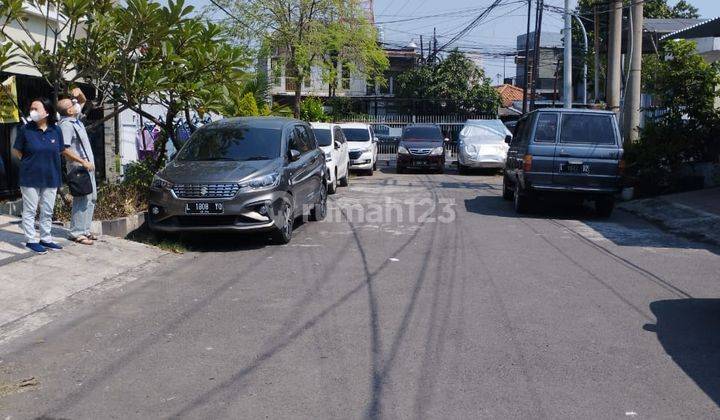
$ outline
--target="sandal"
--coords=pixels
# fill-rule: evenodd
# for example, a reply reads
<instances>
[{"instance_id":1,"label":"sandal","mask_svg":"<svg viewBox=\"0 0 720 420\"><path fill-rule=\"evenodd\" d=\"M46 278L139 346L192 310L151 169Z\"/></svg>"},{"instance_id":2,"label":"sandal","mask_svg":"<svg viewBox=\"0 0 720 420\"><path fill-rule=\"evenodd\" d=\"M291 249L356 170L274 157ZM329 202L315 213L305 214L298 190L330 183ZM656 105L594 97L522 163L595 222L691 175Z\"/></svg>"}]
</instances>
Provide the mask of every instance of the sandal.
<instances>
[{"instance_id":1,"label":"sandal","mask_svg":"<svg viewBox=\"0 0 720 420\"><path fill-rule=\"evenodd\" d=\"M94 242L87 237L82 235L75 238L72 238L73 241L80 244L85 245L92 245Z\"/></svg>"}]
</instances>

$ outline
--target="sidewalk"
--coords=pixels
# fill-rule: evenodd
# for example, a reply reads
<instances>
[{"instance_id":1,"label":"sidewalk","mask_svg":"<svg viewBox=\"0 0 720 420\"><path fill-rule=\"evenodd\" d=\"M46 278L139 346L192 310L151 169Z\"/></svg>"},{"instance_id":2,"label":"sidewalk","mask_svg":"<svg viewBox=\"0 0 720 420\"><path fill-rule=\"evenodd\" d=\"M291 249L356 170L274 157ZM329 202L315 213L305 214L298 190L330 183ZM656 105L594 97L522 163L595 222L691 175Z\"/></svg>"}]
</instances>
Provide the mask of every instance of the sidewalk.
<instances>
[{"instance_id":1,"label":"sidewalk","mask_svg":"<svg viewBox=\"0 0 720 420\"><path fill-rule=\"evenodd\" d=\"M698 240L720 246L720 188L713 188L703 190L674 194L646 199L636 200L621 204L620 208L646 219L673 233L692 239Z\"/></svg>"},{"instance_id":2,"label":"sidewalk","mask_svg":"<svg viewBox=\"0 0 720 420\"><path fill-rule=\"evenodd\" d=\"M54 303L120 275L154 260L167 253L159 249L138 243L111 237L103 237L91 247L72 243L65 239L66 231L61 228L54 228L54 234L58 243L64 246L63 250L41 255L36 255L26 250L20 230L18 218L0 215L0 343L8 338L10 325Z\"/></svg>"}]
</instances>

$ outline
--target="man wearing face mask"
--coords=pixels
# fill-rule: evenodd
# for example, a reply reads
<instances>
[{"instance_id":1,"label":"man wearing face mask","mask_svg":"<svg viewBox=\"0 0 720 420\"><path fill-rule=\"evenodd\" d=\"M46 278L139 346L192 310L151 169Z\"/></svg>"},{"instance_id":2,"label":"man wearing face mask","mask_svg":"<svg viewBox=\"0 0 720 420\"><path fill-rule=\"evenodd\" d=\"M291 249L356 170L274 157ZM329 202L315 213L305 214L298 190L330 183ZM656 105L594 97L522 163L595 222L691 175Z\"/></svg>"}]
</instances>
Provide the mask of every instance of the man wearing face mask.
<instances>
[{"instance_id":1,"label":"man wearing face mask","mask_svg":"<svg viewBox=\"0 0 720 420\"><path fill-rule=\"evenodd\" d=\"M97 191L95 177L94 158L88 134L83 123L79 119L83 107L75 99L63 99L58 102L58 110L61 116L59 125L62 131L65 148L63 154L66 158L68 175L75 167L82 166L89 172L92 185L92 192L87 195L73 197L70 233L70 238L76 242L85 245L92 245L93 241L97 239L90 231L97 195Z\"/></svg>"}]
</instances>

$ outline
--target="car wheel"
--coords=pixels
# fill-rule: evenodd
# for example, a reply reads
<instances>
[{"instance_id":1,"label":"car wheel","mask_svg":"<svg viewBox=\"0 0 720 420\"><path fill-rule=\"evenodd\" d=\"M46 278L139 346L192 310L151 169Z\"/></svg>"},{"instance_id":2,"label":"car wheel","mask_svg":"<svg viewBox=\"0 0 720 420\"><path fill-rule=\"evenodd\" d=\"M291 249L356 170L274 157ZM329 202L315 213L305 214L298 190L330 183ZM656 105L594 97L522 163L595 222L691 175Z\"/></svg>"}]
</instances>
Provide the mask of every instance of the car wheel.
<instances>
[{"instance_id":1,"label":"car wheel","mask_svg":"<svg viewBox=\"0 0 720 420\"><path fill-rule=\"evenodd\" d=\"M372 171L373 169L373 171L377 170L377 161L376 159L373 163Z\"/></svg>"},{"instance_id":2,"label":"car wheel","mask_svg":"<svg viewBox=\"0 0 720 420\"><path fill-rule=\"evenodd\" d=\"M366 175L369 176L373 176L374 172L374 169L371 168L371 169L366 170Z\"/></svg>"},{"instance_id":3,"label":"car wheel","mask_svg":"<svg viewBox=\"0 0 720 420\"><path fill-rule=\"evenodd\" d=\"M466 175L468 172L467 167L464 165L458 163L458 171L460 175Z\"/></svg>"},{"instance_id":4,"label":"car wheel","mask_svg":"<svg viewBox=\"0 0 720 420\"><path fill-rule=\"evenodd\" d=\"M606 218L610 217L614 209L615 204L615 200L611 196L606 198L599 198L595 201L595 205L596 213L601 217Z\"/></svg>"},{"instance_id":5,"label":"car wheel","mask_svg":"<svg viewBox=\"0 0 720 420\"><path fill-rule=\"evenodd\" d=\"M441 166L437 169L437 173L440 174L444 174L444 166Z\"/></svg>"},{"instance_id":6,"label":"car wheel","mask_svg":"<svg viewBox=\"0 0 720 420\"><path fill-rule=\"evenodd\" d=\"M289 203L285 202L281 206L279 214L280 216L279 221L283 224L280 226L276 226L276 232L273 233L273 242L277 244L285 244L289 243L292 237L294 223L294 219L292 207Z\"/></svg>"},{"instance_id":7,"label":"car wheel","mask_svg":"<svg viewBox=\"0 0 720 420\"><path fill-rule=\"evenodd\" d=\"M329 185L328 183L328 194L335 194L337 190L338 181L337 180L337 170L335 170L335 176L333 180Z\"/></svg>"},{"instance_id":8,"label":"car wheel","mask_svg":"<svg viewBox=\"0 0 720 420\"><path fill-rule=\"evenodd\" d=\"M404 170L403 166L399 165L397 165L396 169L396 173L401 174L405 171Z\"/></svg>"},{"instance_id":9,"label":"car wheel","mask_svg":"<svg viewBox=\"0 0 720 420\"><path fill-rule=\"evenodd\" d=\"M349 164L346 169L346 172L344 177L340 179L339 185L342 187L347 187L349 184L349 172L350 174Z\"/></svg>"},{"instance_id":10,"label":"car wheel","mask_svg":"<svg viewBox=\"0 0 720 420\"><path fill-rule=\"evenodd\" d=\"M503 199L509 201L513 199L514 197L513 190L510 189L508 183L508 177L504 175L503 180L503 186L502 195Z\"/></svg>"},{"instance_id":11,"label":"car wheel","mask_svg":"<svg viewBox=\"0 0 720 420\"><path fill-rule=\"evenodd\" d=\"M516 183L514 191L514 208L517 214L523 214L528 212L530 207L530 199L527 194L523 194L520 190L521 190L520 186Z\"/></svg>"},{"instance_id":12,"label":"car wheel","mask_svg":"<svg viewBox=\"0 0 720 420\"><path fill-rule=\"evenodd\" d=\"M321 196L319 202L315 204L311 211L310 218L311 221L320 221L326 218L327 210L327 188L320 188L320 194Z\"/></svg>"}]
</instances>

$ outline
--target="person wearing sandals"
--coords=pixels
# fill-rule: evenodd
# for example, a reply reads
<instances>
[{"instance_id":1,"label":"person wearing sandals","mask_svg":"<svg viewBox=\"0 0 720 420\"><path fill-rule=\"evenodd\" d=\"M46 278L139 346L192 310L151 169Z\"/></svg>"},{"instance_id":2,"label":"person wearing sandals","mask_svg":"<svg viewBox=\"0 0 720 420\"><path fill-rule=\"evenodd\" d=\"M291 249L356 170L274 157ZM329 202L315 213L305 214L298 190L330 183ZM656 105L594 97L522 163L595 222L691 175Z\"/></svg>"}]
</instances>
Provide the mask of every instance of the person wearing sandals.
<instances>
[{"instance_id":1,"label":"person wearing sandals","mask_svg":"<svg viewBox=\"0 0 720 420\"><path fill-rule=\"evenodd\" d=\"M59 125L61 129L65 148L63 154L66 158L68 174L76 167L83 166L89 172L92 185L92 192L86 196L73 196L70 232L70 239L84 245L92 245L97 238L90 232L97 196L97 192L94 168L94 157L88 135L84 125L79 119L83 107L76 100L68 99L63 99L58 102L58 108L61 118Z\"/></svg>"},{"instance_id":2,"label":"person wearing sandals","mask_svg":"<svg viewBox=\"0 0 720 420\"><path fill-rule=\"evenodd\" d=\"M34 252L44 254L49 250L59 250L63 248L54 242L51 234L52 218L57 192L62 183L61 168L61 154L63 150L63 137L60 129L56 124L56 111L54 106L46 97L32 101L30 108L30 122L19 128L13 147L13 154L20 160L19 181L23 201L22 222L21 226L26 240L26 247ZM35 219L39 205L40 211L39 223L40 231L40 242L36 238Z\"/></svg>"}]
</instances>

